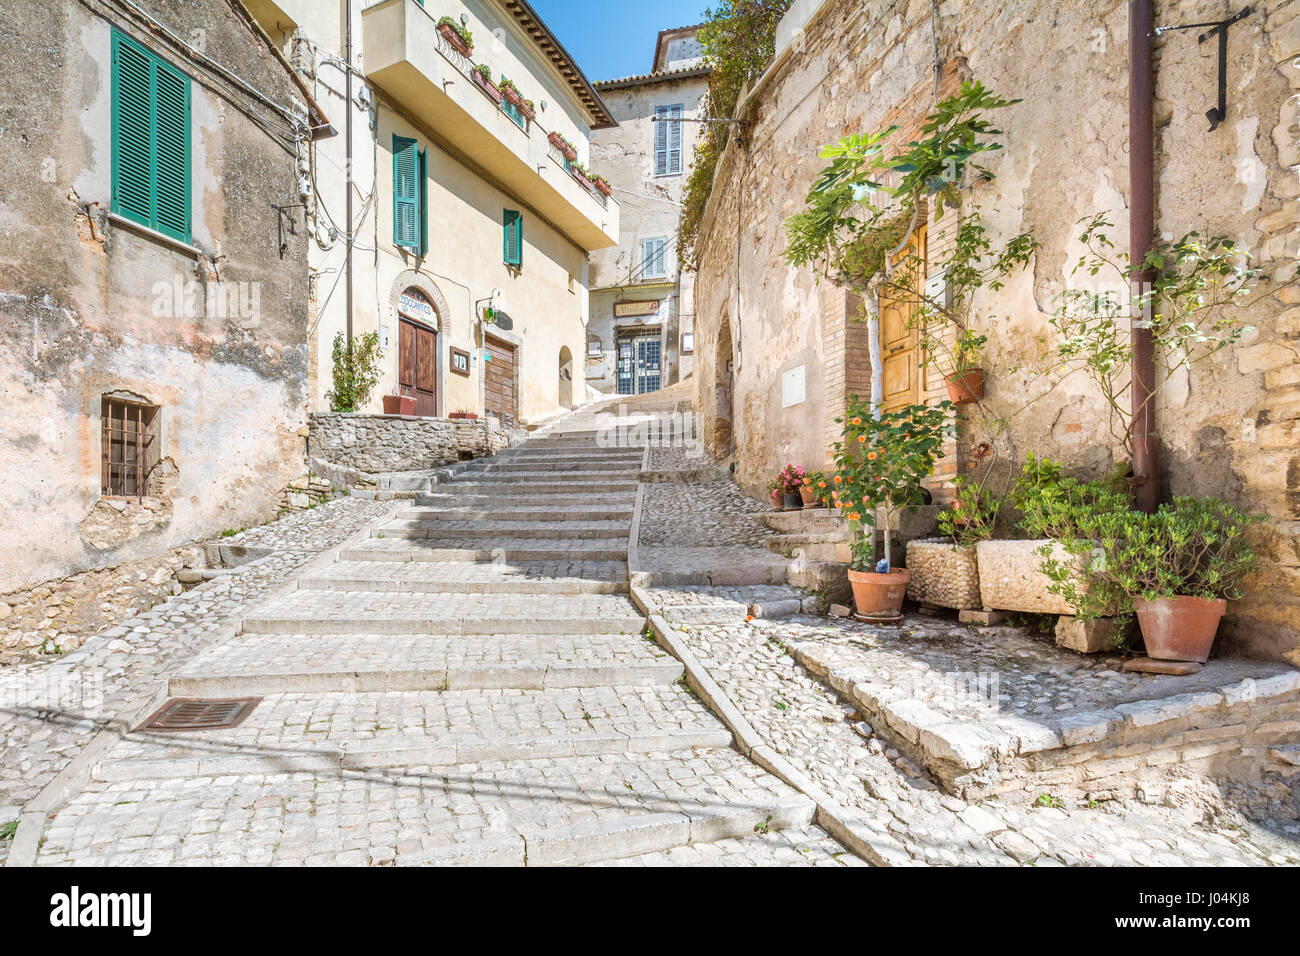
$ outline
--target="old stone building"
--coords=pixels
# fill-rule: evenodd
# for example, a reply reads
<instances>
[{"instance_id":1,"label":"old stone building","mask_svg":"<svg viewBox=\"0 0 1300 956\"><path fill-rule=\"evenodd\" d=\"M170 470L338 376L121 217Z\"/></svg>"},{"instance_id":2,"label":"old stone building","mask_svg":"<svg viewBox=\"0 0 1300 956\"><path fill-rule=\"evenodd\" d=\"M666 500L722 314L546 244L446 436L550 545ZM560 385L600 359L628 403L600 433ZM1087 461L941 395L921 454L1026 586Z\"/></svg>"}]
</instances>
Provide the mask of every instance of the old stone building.
<instances>
[{"instance_id":1,"label":"old stone building","mask_svg":"<svg viewBox=\"0 0 1300 956\"><path fill-rule=\"evenodd\" d=\"M694 273L679 269L675 239L683 191L700 125L685 120L698 119L709 76L696 35L697 25L661 31L658 37L651 72L595 84L620 125L597 133L592 140L593 167L613 184L622 204L620 244L592 255L590 310L585 363L588 385L601 393L638 394L669 385L692 373L694 345Z\"/></svg>"},{"instance_id":2,"label":"old stone building","mask_svg":"<svg viewBox=\"0 0 1300 956\"><path fill-rule=\"evenodd\" d=\"M0 85L0 163L5 170L0 209L0 381L6 412L0 458L10 483L0 513L9 534L0 556L0 657L67 649L83 635L172 590L184 543L273 517L282 487L301 472L307 408L307 266L298 163L312 138L331 133L311 97L240 3L229 0L64 0L7 5L0 35L6 67Z\"/></svg>"},{"instance_id":3,"label":"old stone building","mask_svg":"<svg viewBox=\"0 0 1300 956\"><path fill-rule=\"evenodd\" d=\"M1104 212L1115 225L1110 236L1123 247L1132 203L1128 162L1128 8L1122 2L1065 5L1027 0L1002 4L905 0L798 0L780 26L776 58L736 111L748 125L727 147L700 230L696 291L697 393L705 434L718 458L734 460L738 482L755 494L788 461L824 468L847 394L869 394L872 376L860 306L841 287L786 264L783 220L798 211L823 164L818 148L847 134L901 127L896 146L960 80L974 79L1017 103L997 111L1003 149L986 161L994 176L962 183L960 210L977 209L995 242L1028 230L1041 243L1029 264L998 291L983 290L975 301L975 328L989 336L983 357L987 407L1007 420L1012 457L1050 455L1080 475L1104 475L1119 460L1100 398L1079 375L1046 390L1025 375L1025 366L1043 353L1051 304L1081 254L1079 220ZM1277 0L1259 5L1231 27L1226 64L1226 119L1209 131L1205 113L1216 101L1217 43L1197 43L1196 30L1160 33L1155 42L1155 201L1157 233L1171 239L1191 231L1226 236L1251 252L1265 272L1264 295L1243 308L1253 330L1244 341L1181 373L1158 397L1157 418L1164 494L1214 495L1270 517L1258 540L1263 568L1229 612L1229 649L1300 663L1300 458L1296 458L1300 408L1300 292L1293 280L1300 243L1300 68L1300 2ZM930 401L943 394L943 384L916 359L917 341L890 343L910 366L897 388L907 402ZM1209 0L1155 3L1157 26L1219 21L1238 7ZM931 213L912 237L930 263L947 225ZM950 457L940 475L950 478L959 463Z\"/></svg>"},{"instance_id":4,"label":"old stone building","mask_svg":"<svg viewBox=\"0 0 1300 956\"><path fill-rule=\"evenodd\" d=\"M587 314L588 252L616 244L620 206L586 176L591 132L615 123L600 97L544 23L524 0L255 0L250 7L311 87L343 135L316 145L307 171L314 189L308 211L313 295L320 311L311 346L313 411L330 412L335 337L378 333L382 350L379 384L361 412L381 413L385 395L415 398L415 415L440 417L460 411L493 416L510 425L542 420L585 400L582 355Z\"/></svg>"}]
</instances>

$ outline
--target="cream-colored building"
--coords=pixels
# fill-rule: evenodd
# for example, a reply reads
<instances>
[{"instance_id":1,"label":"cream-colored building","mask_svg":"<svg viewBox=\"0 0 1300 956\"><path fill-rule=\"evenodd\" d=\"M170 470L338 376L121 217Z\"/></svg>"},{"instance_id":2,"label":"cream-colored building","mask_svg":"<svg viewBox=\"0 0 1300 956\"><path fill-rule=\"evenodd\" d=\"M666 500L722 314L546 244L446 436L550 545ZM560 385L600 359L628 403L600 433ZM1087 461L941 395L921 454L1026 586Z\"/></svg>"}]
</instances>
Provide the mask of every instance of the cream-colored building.
<instances>
[{"instance_id":1,"label":"cream-colored building","mask_svg":"<svg viewBox=\"0 0 1300 956\"><path fill-rule=\"evenodd\" d=\"M592 256L590 319L585 360L587 384L597 393L634 394L657 390L691 374L694 348L694 274L679 269L676 242L681 203L700 126L695 122L708 89L708 72L697 37L698 25L661 31L658 37L651 73L596 83L596 87L619 124L592 137L593 168L611 182L623 209L618 247L600 250Z\"/></svg>"},{"instance_id":2,"label":"cream-colored building","mask_svg":"<svg viewBox=\"0 0 1300 956\"><path fill-rule=\"evenodd\" d=\"M323 103L340 135L315 145L309 166L301 170L312 188L306 211L316 316L311 355L315 411L329 411L335 337L377 332L383 349L379 384L364 411L382 412L386 395L416 398L415 414L441 417L460 410L497 416L507 423L537 422L583 401L589 252L617 243L620 205L582 177L592 132L615 124L595 88L524 0L254 0L248 6ZM503 77L512 82L523 106L504 95ZM483 84L475 69L485 69L492 82ZM469 34L469 48L449 25Z\"/></svg>"}]
</instances>

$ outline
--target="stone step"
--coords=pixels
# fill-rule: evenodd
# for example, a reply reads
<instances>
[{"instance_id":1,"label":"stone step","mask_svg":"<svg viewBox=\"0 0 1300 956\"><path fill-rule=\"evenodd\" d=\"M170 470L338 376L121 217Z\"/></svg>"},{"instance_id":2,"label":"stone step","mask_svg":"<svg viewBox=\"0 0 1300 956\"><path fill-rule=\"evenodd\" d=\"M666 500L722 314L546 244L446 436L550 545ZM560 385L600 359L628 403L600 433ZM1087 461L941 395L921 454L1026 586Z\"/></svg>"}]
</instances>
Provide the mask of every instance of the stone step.
<instances>
[{"instance_id":1,"label":"stone step","mask_svg":"<svg viewBox=\"0 0 1300 956\"><path fill-rule=\"evenodd\" d=\"M588 491L599 493L603 491L624 490L635 491L639 480L637 473L619 473L610 477L602 477L600 472L521 471L517 472L484 471L464 474L448 485L448 489L453 491L471 485L509 485L533 488L537 491L552 490L565 493Z\"/></svg>"},{"instance_id":2,"label":"stone step","mask_svg":"<svg viewBox=\"0 0 1300 956\"><path fill-rule=\"evenodd\" d=\"M448 635L328 634L306 632L287 634L248 634L197 655L168 680L170 695L219 698L290 693L379 692L493 689L513 690L661 685L675 683L683 674L682 665L649 639L627 634L528 634Z\"/></svg>"},{"instance_id":3,"label":"stone step","mask_svg":"<svg viewBox=\"0 0 1300 956\"><path fill-rule=\"evenodd\" d=\"M478 548L459 546L465 544L461 538L429 538L416 541L405 539L371 539L367 542L342 549L339 556L345 561L410 562L422 561L445 562L493 562L514 564L566 560L609 562L627 560L627 539L562 539L544 540L500 539Z\"/></svg>"},{"instance_id":4,"label":"stone step","mask_svg":"<svg viewBox=\"0 0 1300 956\"><path fill-rule=\"evenodd\" d=\"M360 773L332 771L267 774L242 781L237 789L217 784L216 775L193 776L179 785L144 786L134 781L98 784L72 798L50 822L36 863L85 863L107 853L116 865L247 863L278 865L579 865L771 832L809 826L815 807L811 801L729 748L514 761L440 769ZM117 842L108 851L101 836L165 821L168 834ZM349 805L372 826L383 824L388 840L370 840L349 821ZM239 842L211 839L211 835L240 832ZM250 831L250 804L263 808Z\"/></svg>"},{"instance_id":5,"label":"stone step","mask_svg":"<svg viewBox=\"0 0 1300 956\"><path fill-rule=\"evenodd\" d=\"M626 565L618 562L561 561L517 564L445 562L413 562L387 565L371 561L341 561L300 578L299 589L322 590L405 591L420 593L531 594L626 593L629 589Z\"/></svg>"},{"instance_id":6,"label":"stone step","mask_svg":"<svg viewBox=\"0 0 1300 956\"><path fill-rule=\"evenodd\" d=\"M242 622L243 633L357 633L402 634L425 633L474 635L489 634L566 634L639 633L645 620L628 598L618 595L585 594L569 595L496 595L485 608L481 594L429 594L390 592L296 590L265 601L249 612Z\"/></svg>"},{"instance_id":7,"label":"stone step","mask_svg":"<svg viewBox=\"0 0 1300 956\"><path fill-rule=\"evenodd\" d=\"M501 512L514 508L529 509L542 509L552 512L590 508L593 515L603 509L625 509L630 516L637 498L633 490L582 496L575 501L560 495L531 493L527 491L501 493L499 489L484 491L450 490L453 486L443 486L444 490L421 494L415 497L414 506L418 508L466 508L479 510L490 509Z\"/></svg>"},{"instance_id":8,"label":"stone step","mask_svg":"<svg viewBox=\"0 0 1300 956\"><path fill-rule=\"evenodd\" d=\"M591 505L556 507L524 507L514 506L483 508L447 506L437 508L414 506L403 508L394 514L395 520L414 521L467 521L471 520L536 521L629 521L634 511L634 501L629 498L626 504L610 505Z\"/></svg>"},{"instance_id":9,"label":"stone step","mask_svg":"<svg viewBox=\"0 0 1300 956\"><path fill-rule=\"evenodd\" d=\"M534 477L522 478L518 476L477 476L471 481L457 481L440 487L447 489L446 493L457 495L472 494L503 498L519 496L544 496L553 503L572 503L590 496L602 498L618 491L635 495L639 484L636 480L600 481L541 479Z\"/></svg>"},{"instance_id":10,"label":"stone step","mask_svg":"<svg viewBox=\"0 0 1300 956\"><path fill-rule=\"evenodd\" d=\"M675 867L696 866L719 867L797 867L818 866L841 867L868 867L869 863L851 852L818 826L808 825L777 830L769 827L766 832L755 832L714 842L688 844L668 849L598 862L592 865L608 867Z\"/></svg>"},{"instance_id":11,"label":"stone step","mask_svg":"<svg viewBox=\"0 0 1300 956\"><path fill-rule=\"evenodd\" d=\"M494 459L487 459L474 463L460 473L467 478L483 474L543 473L595 475L626 475L634 477L640 472L640 458L633 462L609 462L597 460L569 459L553 461L541 460L531 457L505 461Z\"/></svg>"},{"instance_id":12,"label":"stone step","mask_svg":"<svg viewBox=\"0 0 1300 956\"><path fill-rule=\"evenodd\" d=\"M817 598L793 587L778 585L757 585L753 586L727 587L692 586L661 588L653 592L656 608L672 623L697 623L722 624L743 622L748 618L771 619L784 618L804 613L816 613Z\"/></svg>"},{"instance_id":13,"label":"stone step","mask_svg":"<svg viewBox=\"0 0 1300 956\"><path fill-rule=\"evenodd\" d=\"M616 538L628 534L628 521L522 521L492 520L472 521L448 519L435 521L421 520L403 520L393 521L371 528L371 536L375 538L438 539L452 537L459 539L484 538L494 539L507 538L519 540Z\"/></svg>"},{"instance_id":14,"label":"stone step","mask_svg":"<svg viewBox=\"0 0 1300 956\"><path fill-rule=\"evenodd\" d=\"M265 696L244 721L234 728L161 734L148 731L129 733L106 755L94 778L105 781L339 769L357 770L403 767L442 767L481 763L729 747L732 735L695 696L676 684L528 690L508 695L495 690L346 693L290 693Z\"/></svg>"},{"instance_id":15,"label":"stone step","mask_svg":"<svg viewBox=\"0 0 1300 956\"><path fill-rule=\"evenodd\" d=\"M540 448L529 445L525 445L502 453L491 458L475 461L503 461L507 462L522 461L557 462L569 461L582 463L591 462L616 462L630 465L639 465L644 458L644 448L605 448L595 447L555 448Z\"/></svg>"}]
</instances>

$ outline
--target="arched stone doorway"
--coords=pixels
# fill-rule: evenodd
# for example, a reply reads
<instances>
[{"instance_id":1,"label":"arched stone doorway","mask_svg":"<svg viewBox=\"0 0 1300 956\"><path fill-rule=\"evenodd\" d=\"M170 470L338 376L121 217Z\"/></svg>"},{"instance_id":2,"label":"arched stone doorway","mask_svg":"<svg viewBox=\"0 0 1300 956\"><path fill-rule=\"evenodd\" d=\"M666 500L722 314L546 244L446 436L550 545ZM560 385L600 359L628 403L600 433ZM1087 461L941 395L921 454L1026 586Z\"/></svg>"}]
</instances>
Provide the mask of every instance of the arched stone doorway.
<instances>
[{"instance_id":1,"label":"arched stone doorway","mask_svg":"<svg viewBox=\"0 0 1300 956\"><path fill-rule=\"evenodd\" d=\"M574 408L573 393L573 380L574 366L572 353L569 347L565 346L560 349L559 356L558 381L558 403L563 408L570 409Z\"/></svg>"},{"instance_id":2,"label":"arched stone doorway","mask_svg":"<svg viewBox=\"0 0 1300 956\"><path fill-rule=\"evenodd\" d=\"M734 447L733 410L734 352L729 321L724 318L720 327L714 362L714 399L713 420L709 443L714 457L721 460L731 457Z\"/></svg>"},{"instance_id":3,"label":"arched stone doorway","mask_svg":"<svg viewBox=\"0 0 1300 956\"><path fill-rule=\"evenodd\" d=\"M443 344L451 333L451 311L444 296L431 278L417 270L409 269L397 274L390 288L388 320L396 327L397 352L395 360L399 392L417 398L416 415L436 416L442 413L445 400L442 387L447 373Z\"/></svg>"}]
</instances>

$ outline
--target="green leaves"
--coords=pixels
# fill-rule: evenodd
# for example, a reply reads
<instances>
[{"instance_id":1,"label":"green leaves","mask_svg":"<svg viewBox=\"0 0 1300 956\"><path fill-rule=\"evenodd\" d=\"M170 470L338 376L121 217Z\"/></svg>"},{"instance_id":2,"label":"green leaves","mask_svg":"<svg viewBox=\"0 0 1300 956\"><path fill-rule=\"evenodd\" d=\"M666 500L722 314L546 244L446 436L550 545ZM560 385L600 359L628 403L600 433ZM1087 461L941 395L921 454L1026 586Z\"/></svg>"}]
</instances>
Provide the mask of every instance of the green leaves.
<instances>
[{"instance_id":1,"label":"green leaves","mask_svg":"<svg viewBox=\"0 0 1300 956\"><path fill-rule=\"evenodd\" d=\"M336 334L332 349L333 371L333 389L327 395L334 412L356 412L365 405L379 379L379 366L382 356L378 332L367 332L348 341L341 332Z\"/></svg>"}]
</instances>

